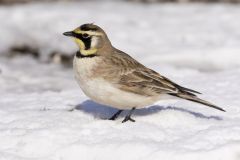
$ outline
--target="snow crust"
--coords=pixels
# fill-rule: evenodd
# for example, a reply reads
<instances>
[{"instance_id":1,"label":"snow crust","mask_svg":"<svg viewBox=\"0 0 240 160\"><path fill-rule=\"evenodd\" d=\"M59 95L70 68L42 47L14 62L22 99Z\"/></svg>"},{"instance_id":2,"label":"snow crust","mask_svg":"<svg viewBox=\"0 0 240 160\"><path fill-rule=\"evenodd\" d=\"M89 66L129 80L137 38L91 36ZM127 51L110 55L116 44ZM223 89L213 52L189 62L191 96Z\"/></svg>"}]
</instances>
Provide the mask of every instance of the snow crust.
<instances>
[{"instance_id":1,"label":"snow crust","mask_svg":"<svg viewBox=\"0 0 240 160\"><path fill-rule=\"evenodd\" d=\"M76 160L83 159L87 160L100 159L138 160L142 159L155 160L161 159L168 160L198 160L202 159L221 160L240 160L240 93L239 88L240 80L240 22L236 19L240 14L239 6L229 5L205 5L201 4L189 5L176 5L172 4L156 5L148 5L117 2L106 2L62 3L39 4L41 3L0 7L0 19L1 23L0 34L0 50L1 54L0 65L0 160ZM120 123L126 112L116 121L106 121L116 110L112 108L94 103L83 94L74 79L72 71L57 65L41 63L29 57L20 57L9 59L4 57L11 46L18 44L31 44L41 49L42 56L48 55L50 51L59 50L69 53L76 51L74 43L60 34L68 30L87 22L94 22L105 29L114 46L127 52L144 64L182 85L199 91L203 93L200 97L210 101L226 109L225 113L200 105L185 101L159 102L148 108L139 110L133 115L137 123Z\"/></svg>"}]
</instances>

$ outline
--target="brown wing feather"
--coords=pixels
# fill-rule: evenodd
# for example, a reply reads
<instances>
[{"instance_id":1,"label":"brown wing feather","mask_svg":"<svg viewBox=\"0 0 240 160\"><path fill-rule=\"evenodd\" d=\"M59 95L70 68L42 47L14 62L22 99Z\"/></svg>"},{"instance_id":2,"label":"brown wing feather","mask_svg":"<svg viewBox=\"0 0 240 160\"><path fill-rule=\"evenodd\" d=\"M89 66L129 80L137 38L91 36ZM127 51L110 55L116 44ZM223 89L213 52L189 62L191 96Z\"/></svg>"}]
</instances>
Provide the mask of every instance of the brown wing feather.
<instances>
[{"instance_id":1,"label":"brown wing feather","mask_svg":"<svg viewBox=\"0 0 240 160\"><path fill-rule=\"evenodd\" d=\"M181 89L177 87L177 85L159 74L156 72L148 68L141 64L131 57L123 52L119 51L117 51L117 53L111 55L111 57L105 58L103 63L98 67L98 72L106 79L108 79L120 89L138 94L149 96L153 96L161 94L176 93L178 93ZM107 71L107 72L111 72L111 74L105 74L103 73ZM103 65L105 66L100 66Z\"/></svg>"},{"instance_id":2,"label":"brown wing feather","mask_svg":"<svg viewBox=\"0 0 240 160\"><path fill-rule=\"evenodd\" d=\"M151 96L162 94L173 93L177 93L178 91L178 89L172 85L171 84L160 81L155 78L149 76L147 71L142 69L143 70L135 70L132 72L121 76L120 80L118 83L120 84L119 87L124 90L137 92L140 94Z\"/></svg>"},{"instance_id":3,"label":"brown wing feather","mask_svg":"<svg viewBox=\"0 0 240 160\"><path fill-rule=\"evenodd\" d=\"M167 94L199 103L212 107L219 110L224 111L223 109L206 101L199 99L194 93L200 93L191 89L186 88L179 85L173 82L167 78L141 64L128 55L123 52L116 50L115 54L112 54L110 58L103 58L104 62L100 64L95 72L95 76L103 77L110 82L120 89L137 94L148 96L156 96L160 94Z\"/></svg>"}]
</instances>

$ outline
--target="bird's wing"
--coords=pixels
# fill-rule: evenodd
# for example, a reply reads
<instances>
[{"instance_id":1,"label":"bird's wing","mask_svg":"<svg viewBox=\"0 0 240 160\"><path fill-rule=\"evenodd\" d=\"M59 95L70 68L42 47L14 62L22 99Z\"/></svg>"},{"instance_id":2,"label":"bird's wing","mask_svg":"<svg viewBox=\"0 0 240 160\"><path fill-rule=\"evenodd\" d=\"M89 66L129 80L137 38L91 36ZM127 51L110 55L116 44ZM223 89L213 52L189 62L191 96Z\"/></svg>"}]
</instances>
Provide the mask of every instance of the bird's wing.
<instances>
[{"instance_id":1,"label":"bird's wing","mask_svg":"<svg viewBox=\"0 0 240 160\"><path fill-rule=\"evenodd\" d=\"M160 79L154 75L149 74L149 72L145 70L134 70L131 72L126 73L128 74L122 74L118 82L118 87L123 90L133 92L137 94L145 95L148 96L152 96L167 93L177 93L178 91L178 89L171 84Z\"/></svg>"},{"instance_id":2,"label":"bird's wing","mask_svg":"<svg viewBox=\"0 0 240 160\"><path fill-rule=\"evenodd\" d=\"M144 66L128 55L122 52L120 54L116 54L112 55L111 60L111 71L112 69L111 80L115 79L114 83L119 89L131 92L138 94L149 96L154 96L154 95L175 93L181 92L186 93L194 96L193 92L194 93L199 93L199 92L183 87L175 83L163 76L162 76L158 73Z\"/></svg>"},{"instance_id":3,"label":"bird's wing","mask_svg":"<svg viewBox=\"0 0 240 160\"><path fill-rule=\"evenodd\" d=\"M136 93L143 94L151 96L153 95L166 94L173 94L184 93L193 96L195 96L194 92L195 93L199 93L199 92L183 87L171 81L165 77L150 69L146 68L141 68L143 69L137 69L127 73L121 75L118 84L119 82L119 87L120 89L130 91Z\"/></svg>"},{"instance_id":4,"label":"bird's wing","mask_svg":"<svg viewBox=\"0 0 240 160\"><path fill-rule=\"evenodd\" d=\"M199 92L183 87L177 84L162 76L156 72L147 68L145 68L141 70L136 70L130 73L122 75L120 80L119 82L120 86L119 87L120 89L143 95L150 96L152 96L162 94L167 94L184 99L202 104L216 109L221 111L225 111L225 110L207 101L201 99L197 97L194 93L199 93Z\"/></svg>"},{"instance_id":5,"label":"bird's wing","mask_svg":"<svg viewBox=\"0 0 240 160\"><path fill-rule=\"evenodd\" d=\"M198 92L181 86L173 82L167 78L141 64L125 53L121 53L120 55L116 54L104 61L106 63L101 63L98 69L98 74L113 84L120 89L126 91L141 95L150 96L157 96L161 94L168 94L177 97L209 106L210 107L223 111L225 110L211 103L201 99L196 96L195 93L201 94Z\"/></svg>"}]
</instances>

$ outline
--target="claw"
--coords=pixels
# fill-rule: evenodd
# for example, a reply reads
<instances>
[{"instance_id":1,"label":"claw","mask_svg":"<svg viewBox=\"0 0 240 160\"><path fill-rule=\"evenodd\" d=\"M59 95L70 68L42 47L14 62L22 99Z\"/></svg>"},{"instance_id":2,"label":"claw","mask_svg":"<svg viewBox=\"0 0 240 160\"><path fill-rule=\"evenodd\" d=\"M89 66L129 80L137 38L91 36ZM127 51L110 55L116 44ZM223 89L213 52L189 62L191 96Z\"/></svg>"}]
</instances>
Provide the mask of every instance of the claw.
<instances>
[{"instance_id":1,"label":"claw","mask_svg":"<svg viewBox=\"0 0 240 160\"><path fill-rule=\"evenodd\" d=\"M123 123L124 123L128 121L135 122L135 120L131 118L131 116L133 113L135 109L135 107L133 107L130 111L128 115L126 116L122 122Z\"/></svg>"},{"instance_id":2,"label":"claw","mask_svg":"<svg viewBox=\"0 0 240 160\"><path fill-rule=\"evenodd\" d=\"M127 116L127 118L126 116L122 122L123 123L127 122L128 121L135 122L135 120L130 117Z\"/></svg>"}]
</instances>

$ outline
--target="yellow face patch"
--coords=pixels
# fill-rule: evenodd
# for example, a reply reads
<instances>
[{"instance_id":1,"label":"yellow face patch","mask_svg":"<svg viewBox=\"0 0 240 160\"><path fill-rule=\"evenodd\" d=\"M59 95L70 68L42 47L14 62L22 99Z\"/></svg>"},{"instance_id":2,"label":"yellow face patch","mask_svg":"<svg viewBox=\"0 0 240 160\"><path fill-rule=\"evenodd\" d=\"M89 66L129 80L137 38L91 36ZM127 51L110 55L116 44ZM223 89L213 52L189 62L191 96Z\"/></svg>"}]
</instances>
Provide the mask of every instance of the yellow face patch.
<instances>
[{"instance_id":1,"label":"yellow face patch","mask_svg":"<svg viewBox=\"0 0 240 160\"><path fill-rule=\"evenodd\" d=\"M81 54L85 55L85 56L93 54L97 52L97 49L96 48L92 48L87 50L85 50L85 46L82 40L78 39L79 38L74 38L74 40L78 46L81 52Z\"/></svg>"},{"instance_id":2,"label":"yellow face patch","mask_svg":"<svg viewBox=\"0 0 240 160\"><path fill-rule=\"evenodd\" d=\"M84 50L85 48L84 42L83 41L79 39L74 37L74 40L75 42L78 46L80 50Z\"/></svg>"},{"instance_id":3,"label":"yellow face patch","mask_svg":"<svg viewBox=\"0 0 240 160\"><path fill-rule=\"evenodd\" d=\"M74 36L74 40L75 42L78 46L80 50L81 54L85 55L85 56L93 54L97 52L97 49L95 48L91 48L87 50L85 50L85 45L83 41L82 40L75 37ZM87 34L93 36L98 36L102 35L102 33L90 31L82 31L78 28L73 31L73 32L77 34Z\"/></svg>"}]
</instances>

